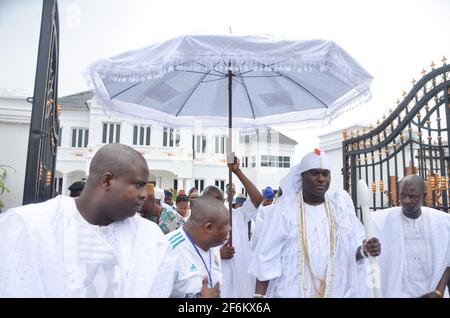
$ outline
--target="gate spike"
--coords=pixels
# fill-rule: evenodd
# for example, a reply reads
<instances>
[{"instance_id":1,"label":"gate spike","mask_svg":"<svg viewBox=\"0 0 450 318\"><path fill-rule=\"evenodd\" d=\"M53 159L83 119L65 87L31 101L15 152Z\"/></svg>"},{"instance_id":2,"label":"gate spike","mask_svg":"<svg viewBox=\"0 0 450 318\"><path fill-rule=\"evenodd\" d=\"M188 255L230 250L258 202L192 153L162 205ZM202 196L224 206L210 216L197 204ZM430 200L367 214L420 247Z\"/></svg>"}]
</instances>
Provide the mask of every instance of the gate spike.
<instances>
[{"instance_id":1,"label":"gate spike","mask_svg":"<svg viewBox=\"0 0 450 318\"><path fill-rule=\"evenodd\" d=\"M445 65L446 65L447 58L444 56L443 56L442 60L441 60L444 66Z\"/></svg>"},{"instance_id":2,"label":"gate spike","mask_svg":"<svg viewBox=\"0 0 450 318\"><path fill-rule=\"evenodd\" d=\"M416 81L413 77L412 81L413 87L416 83Z\"/></svg>"},{"instance_id":3,"label":"gate spike","mask_svg":"<svg viewBox=\"0 0 450 318\"><path fill-rule=\"evenodd\" d=\"M435 70L435 64L432 60L431 66L430 64L432 70Z\"/></svg>"},{"instance_id":4,"label":"gate spike","mask_svg":"<svg viewBox=\"0 0 450 318\"><path fill-rule=\"evenodd\" d=\"M422 76L425 76L426 72L427 73L424 67L421 72Z\"/></svg>"}]
</instances>

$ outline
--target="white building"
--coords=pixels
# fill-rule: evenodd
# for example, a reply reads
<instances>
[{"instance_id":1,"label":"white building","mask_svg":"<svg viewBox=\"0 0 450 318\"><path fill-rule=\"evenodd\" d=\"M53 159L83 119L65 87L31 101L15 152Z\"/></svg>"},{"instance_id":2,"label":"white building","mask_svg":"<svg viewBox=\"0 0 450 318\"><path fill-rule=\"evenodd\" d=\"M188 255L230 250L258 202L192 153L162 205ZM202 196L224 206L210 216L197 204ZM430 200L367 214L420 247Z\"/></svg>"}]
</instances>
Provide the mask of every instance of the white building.
<instances>
[{"instance_id":1,"label":"white building","mask_svg":"<svg viewBox=\"0 0 450 318\"><path fill-rule=\"evenodd\" d=\"M193 185L201 191L208 185L214 184L223 189L228 182L228 170L226 164L226 148L228 131L223 129L203 129L196 127L194 135L192 129L167 127L161 124L149 124L132 118L123 116L117 117L105 115L102 109L92 98L92 92L84 92L61 98L57 101L61 106L60 124L61 134L57 156L56 173L56 191L68 195L68 188L73 182L86 178L91 159L97 150L106 143L117 142L129 145L140 151L147 160L150 171L150 181L155 181L159 187L189 190ZM280 179L287 174L291 166L295 163L294 156L295 141L279 133L266 129L233 131L234 150L241 161L242 170L254 183L261 190L267 186L278 188ZM0 163L13 166L16 170L8 178L6 182L12 193L4 194L1 198L6 204L6 208L20 205L22 201L31 106L24 97L17 93L15 97L0 97L0 134L8 138L1 138L0 143L1 150ZM234 177L237 192L245 192L235 176Z\"/></svg>"}]
</instances>

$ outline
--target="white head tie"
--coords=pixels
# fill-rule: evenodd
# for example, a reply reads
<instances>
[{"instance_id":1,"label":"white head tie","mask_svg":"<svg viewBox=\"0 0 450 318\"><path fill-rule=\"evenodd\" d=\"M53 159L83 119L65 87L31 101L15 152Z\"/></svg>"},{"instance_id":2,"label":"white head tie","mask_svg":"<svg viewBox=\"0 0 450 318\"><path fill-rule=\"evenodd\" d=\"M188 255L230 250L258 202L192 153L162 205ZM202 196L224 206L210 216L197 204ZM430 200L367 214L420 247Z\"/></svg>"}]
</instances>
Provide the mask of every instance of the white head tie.
<instances>
[{"instance_id":1,"label":"white head tie","mask_svg":"<svg viewBox=\"0 0 450 318\"><path fill-rule=\"evenodd\" d=\"M302 186L302 179L301 174L306 171L313 169L322 169L331 170L331 162L324 152L321 152L318 148L313 151L305 155L299 164L291 168L291 169L287 176L282 179L280 183L283 192L283 196L286 193L296 194L301 190Z\"/></svg>"}]
</instances>

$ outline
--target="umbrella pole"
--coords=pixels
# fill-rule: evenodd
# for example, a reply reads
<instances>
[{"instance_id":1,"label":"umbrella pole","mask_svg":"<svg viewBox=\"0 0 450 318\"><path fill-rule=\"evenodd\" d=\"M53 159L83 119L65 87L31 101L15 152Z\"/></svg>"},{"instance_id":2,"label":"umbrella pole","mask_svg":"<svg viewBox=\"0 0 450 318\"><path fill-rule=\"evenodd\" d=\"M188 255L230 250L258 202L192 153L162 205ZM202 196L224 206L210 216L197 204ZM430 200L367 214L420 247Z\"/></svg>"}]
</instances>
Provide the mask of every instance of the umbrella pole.
<instances>
[{"instance_id":1,"label":"umbrella pole","mask_svg":"<svg viewBox=\"0 0 450 318\"><path fill-rule=\"evenodd\" d=\"M228 129L229 127L228 136L228 141L227 162L232 163L234 162L234 154L232 151L232 71L228 69L228 75L227 73L228 81L228 106L229 116ZM232 246L232 203L233 197L227 194L228 204L229 208L230 224L229 240L228 242L229 246ZM228 183L231 190L232 188L232 172L229 167L229 181ZM231 192L230 190L226 192Z\"/></svg>"}]
</instances>

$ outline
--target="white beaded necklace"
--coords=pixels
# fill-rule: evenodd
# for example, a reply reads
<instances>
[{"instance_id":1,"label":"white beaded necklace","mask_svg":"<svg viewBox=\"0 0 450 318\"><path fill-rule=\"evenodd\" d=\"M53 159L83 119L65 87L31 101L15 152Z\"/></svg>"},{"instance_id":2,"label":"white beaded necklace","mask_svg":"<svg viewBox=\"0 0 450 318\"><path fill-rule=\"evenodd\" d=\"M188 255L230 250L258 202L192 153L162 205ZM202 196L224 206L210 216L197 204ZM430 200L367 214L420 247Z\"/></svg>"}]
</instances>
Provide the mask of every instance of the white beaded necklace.
<instances>
[{"instance_id":1,"label":"white beaded necklace","mask_svg":"<svg viewBox=\"0 0 450 318\"><path fill-rule=\"evenodd\" d=\"M330 264L329 279L327 279L328 269L328 263L327 265L323 279L318 278L312 271L309 258L307 242L307 238L305 212L302 190L300 190L297 200L297 206L299 207L298 220L298 263L299 281L298 288L299 296L306 297L308 288L305 282L305 264L306 262L315 290L315 297L321 298L330 296L334 288L333 281L334 283L335 263L335 223L329 199L325 196L325 206L329 227L330 248L330 252L329 256ZM317 278L320 282L319 291L315 284Z\"/></svg>"}]
</instances>

